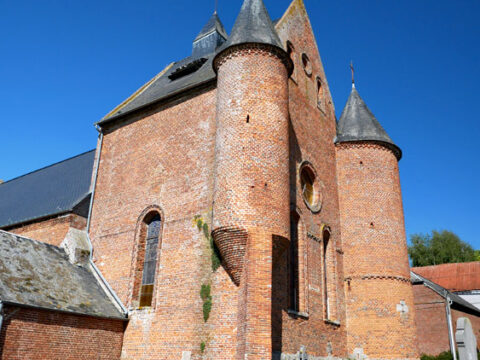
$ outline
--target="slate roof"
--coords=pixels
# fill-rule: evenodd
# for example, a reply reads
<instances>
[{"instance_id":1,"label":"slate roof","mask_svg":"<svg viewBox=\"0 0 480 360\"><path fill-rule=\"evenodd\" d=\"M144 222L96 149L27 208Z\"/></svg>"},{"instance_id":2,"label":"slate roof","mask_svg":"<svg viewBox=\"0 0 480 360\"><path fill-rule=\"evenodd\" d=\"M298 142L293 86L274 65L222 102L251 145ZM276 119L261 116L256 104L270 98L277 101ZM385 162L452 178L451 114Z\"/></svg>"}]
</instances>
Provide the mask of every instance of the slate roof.
<instances>
[{"instance_id":1,"label":"slate roof","mask_svg":"<svg viewBox=\"0 0 480 360\"><path fill-rule=\"evenodd\" d=\"M339 143L357 141L374 141L386 144L395 152L398 159L400 159L402 154L400 149L391 139L370 110L359 94L354 86L343 111L337 125L337 135L335 143Z\"/></svg>"},{"instance_id":2,"label":"slate roof","mask_svg":"<svg viewBox=\"0 0 480 360\"><path fill-rule=\"evenodd\" d=\"M468 263L458 263L444 264L432 266L420 267L412 268L412 271L432 281L449 290L454 292L476 290L480 290L480 262L470 262Z\"/></svg>"},{"instance_id":3,"label":"slate roof","mask_svg":"<svg viewBox=\"0 0 480 360\"><path fill-rule=\"evenodd\" d=\"M216 80L216 75L212 68L212 61L214 54L204 55L207 60L198 70L180 78L173 80L168 77L182 66L184 66L197 59L192 57L188 57L169 66L152 81L146 85L143 89L137 92L139 94L132 97L96 124L102 126L111 121L134 111L152 104L168 97L176 95L188 90L210 82Z\"/></svg>"},{"instance_id":4,"label":"slate roof","mask_svg":"<svg viewBox=\"0 0 480 360\"><path fill-rule=\"evenodd\" d=\"M90 151L35 171L0 184L0 227L5 227L57 214L73 211L75 207L81 204L82 200L86 200L90 193L90 185L94 163L95 150Z\"/></svg>"},{"instance_id":5,"label":"slate roof","mask_svg":"<svg viewBox=\"0 0 480 360\"><path fill-rule=\"evenodd\" d=\"M124 319L121 313L110 300L89 269L71 264L64 250L58 247L19 236L0 230L0 300L6 303L16 304L69 312L99 317Z\"/></svg>"},{"instance_id":6,"label":"slate roof","mask_svg":"<svg viewBox=\"0 0 480 360\"><path fill-rule=\"evenodd\" d=\"M195 39L194 42L207 35L215 31L216 31L222 36L223 36L226 40L228 36L223 24L218 16L217 12L214 12L214 13L209 20L202 29Z\"/></svg>"},{"instance_id":7,"label":"slate roof","mask_svg":"<svg viewBox=\"0 0 480 360\"><path fill-rule=\"evenodd\" d=\"M432 290L445 299L447 296L452 302L451 308L457 310L476 316L480 316L480 310L472 304L467 301L459 296L451 292L438 284L412 271L411 272L411 280L412 284L422 284Z\"/></svg>"},{"instance_id":8,"label":"slate roof","mask_svg":"<svg viewBox=\"0 0 480 360\"><path fill-rule=\"evenodd\" d=\"M220 52L232 46L247 43L269 44L283 49L280 39L274 27L274 25L262 0L245 0L229 37L226 43L218 50Z\"/></svg>"}]
</instances>

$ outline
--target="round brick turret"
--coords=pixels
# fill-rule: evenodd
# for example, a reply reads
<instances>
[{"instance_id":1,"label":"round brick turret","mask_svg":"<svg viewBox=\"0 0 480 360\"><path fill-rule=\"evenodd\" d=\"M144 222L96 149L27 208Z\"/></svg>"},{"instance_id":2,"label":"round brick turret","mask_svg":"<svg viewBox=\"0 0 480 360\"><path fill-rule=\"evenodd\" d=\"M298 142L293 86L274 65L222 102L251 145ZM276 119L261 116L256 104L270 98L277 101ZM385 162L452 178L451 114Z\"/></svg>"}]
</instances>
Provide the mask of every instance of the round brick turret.
<instances>
[{"instance_id":1,"label":"round brick turret","mask_svg":"<svg viewBox=\"0 0 480 360\"><path fill-rule=\"evenodd\" d=\"M289 160L288 115L288 79L292 65L287 53L282 49L276 33L266 12L248 16L249 12L264 5L260 2L246 0L229 39L214 60L214 68L218 75L217 96L217 122L215 156L215 180L213 214L213 237L222 257L226 269L236 284L240 283L244 257L250 229L256 228L289 238ZM267 27L271 27L271 33L265 34ZM252 20L260 24L249 24ZM263 35L257 32L264 31Z\"/></svg>"},{"instance_id":2,"label":"round brick turret","mask_svg":"<svg viewBox=\"0 0 480 360\"><path fill-rule=\"evenodd\" d=\"M344 267L347 319L347 345L349 353L356 357L365 355L370 358L383 359L395 359L418 358L414 317L413 289L411 285L398 166L401 151L391 140L361 99L354 88L351 96L339 122L336 146L341 230L344 253Z\"/></svg>"}]
</instances>

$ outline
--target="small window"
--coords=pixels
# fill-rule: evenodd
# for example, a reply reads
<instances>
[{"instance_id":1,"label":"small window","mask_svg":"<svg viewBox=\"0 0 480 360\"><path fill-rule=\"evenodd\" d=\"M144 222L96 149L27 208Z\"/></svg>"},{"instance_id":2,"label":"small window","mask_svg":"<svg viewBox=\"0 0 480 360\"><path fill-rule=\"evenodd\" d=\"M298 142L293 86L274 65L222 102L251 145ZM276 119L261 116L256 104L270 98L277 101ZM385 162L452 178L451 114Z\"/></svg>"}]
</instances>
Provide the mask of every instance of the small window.
<instances>
[{"instance_id":1,"label":"small window","mask_svg":"<svg viewBox=\"0 0 480 360\"><path fill-rule=\"evenodd\" d=\"M297 77L296 56L295 49L293 45L290 41L287 41L287 51L288 55L292 61L293 65L293 71L291 76L292 80L297 81Z\"/></svg>"},{"instance_id":2,"label":"small window","mask_svg":"<svg viewBox=\"0 0 480 360\"><path fill-rule=\"evenodd\" d=\"M325 107L324 88L322 82L320 78L321 77L317 77L317 104L318 108L324 112L325 112Z\"/></svg>"},{"instance_id":3,"label":"small window","mask_svg":"<svg viewBox=\"0 0 480 360\"><path fill-rule=\"evenodd\" d=\"M306 75L310 77L312 74L312 65L310 60L308 56L304 53L302 55L302 64Z\"/></svg>"},{"instance_id":4,"label":"small window","mask_svg":"<svg viewBox=\"0 0 480 360\"><path fill-rule=\"evenodd\" d=\"M320 211L321 207L321 195L319 183L315 172L312 166L308 162L304 162L300 169L300 179L301 193L305 203L311 211L316 212Z\"/></svg>"},{"instance_id":5,"label":"small window","mask_svg":"<svg viewBox=\"0 0 480 360\"><path fill-rule=\"evenodd\" d=\"M157 252L161 227L161 220L160 215L156 214L147 224L147 231L145 243L145 254L143 266L142 278L140 294L140 307L148 307L152 305L153 293L157 260Z\"/></svg>"}]
</instances>

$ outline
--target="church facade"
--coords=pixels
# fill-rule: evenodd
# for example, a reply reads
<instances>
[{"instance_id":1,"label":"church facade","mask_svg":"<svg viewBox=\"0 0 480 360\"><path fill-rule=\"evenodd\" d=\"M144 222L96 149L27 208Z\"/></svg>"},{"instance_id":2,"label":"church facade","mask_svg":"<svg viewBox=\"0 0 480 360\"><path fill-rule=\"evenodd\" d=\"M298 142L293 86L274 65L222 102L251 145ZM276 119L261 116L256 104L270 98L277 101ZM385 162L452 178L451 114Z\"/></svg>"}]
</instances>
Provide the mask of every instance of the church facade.
<instances>
[{"instance_id":1,"label":"church facade","mask_svg":"<svg viewBox=\"0 0 480 360\"><path fill-rule=\"evenodd\" d=\"M302 0L294 0L281 19L272 22L262 0L245 0L229 36L215 12L193 43L192 56L170 65L96 124L100 136L93 162L87 219L75 227L84 231L92 249L92 262L102 276L109 297L128 320L124 328L120 359L313 359L328 358L418 359L413 295L408 259L398 165L402 154L363 101L354 86L338 123L313 31ZM8 231L15 232L26 228L9 225Z\"/></svg>"}]
</instances>

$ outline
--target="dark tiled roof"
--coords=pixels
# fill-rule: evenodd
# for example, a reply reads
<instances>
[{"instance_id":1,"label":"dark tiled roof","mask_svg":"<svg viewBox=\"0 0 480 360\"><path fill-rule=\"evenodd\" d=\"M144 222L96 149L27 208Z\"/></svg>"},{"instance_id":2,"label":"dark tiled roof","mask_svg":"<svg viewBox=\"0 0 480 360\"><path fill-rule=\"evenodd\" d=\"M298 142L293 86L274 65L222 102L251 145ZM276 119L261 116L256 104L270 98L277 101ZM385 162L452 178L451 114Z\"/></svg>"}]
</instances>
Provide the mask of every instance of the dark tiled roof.
<instances>
[{"instance_id":1,"label":"dark tiled roof","mask_svg":"<svg viewBox=\"0 0 480 360\"><path fill-rule=\"evenodd\" d=\"M95 149L77 156L49 166L0 184L0 227L5 227L53 215L71 211L89 195L91 179L94 163Z\"/></svg>"},{"instance_id":2,"label":"dark tiled roof","mask_svg":"<svg viewBox=\"0 0 480 360\"><path fill-rule=\"evenodd\" d=\"M336 143L360 141L374 141L383 143L389 145L396 154L399 159L401 158L401 150L394 143L383 128L360 96L357 90L353 87L351 93L337 125L337 137L335 141Z\"/></svg>"},{"instance_id":3,"label":"dark tiled roof","mask_svg":"<svg viewBox=\"0 0 480 360\"><path fill-rule=\"evenodd\" d=\"M117 118L154 103L166 98L196 87L202 84L207 83L216 79L216 75L212 68L212 61L214 54L203 55L207 60L198 70L185 76L173 80L168 77L179 69L198 59L191 57L187 58L175 63L160 74L133 97L125 102L123 106L119 106L116 110L104 117L98 124L103 125Z\"/></svg>"},{"instance_id":4,"label":"dark tiled roof","mask_svg":"<svg viewBox=\"0 0 480 360\"><path fill-rule=\"evenodd\" d=\"M411 280L412 284L422 284L429 288L444 298L448 297L452 302L451 308L457 310L471 314L476 316L480 316L480 310L472 304L467 301L459 296L449 291L443 287L428 279L412 271L411 272Z\"/></svg>"},{"instance_id":5,"label":"dark tiled roof","mask_svg":"<svg viewBox=\"0 0 480 360\"><path fill-rule=\"evenodd\" d=\"M245 43L252 43L267 44L282 48L281 41L274 27L274 25L262 0L245 0L240 11L228 40L219 50L219 52L224 50L229 47Z\"/></svg>"},{"instance_id":6,"label":"dark tiled roof","mask_svg":"<svg viewBox=\"0 0 480 360\"><path fill-rule=\"evenodd\" d=\"M461 291L480 290L480 262L470 262L468 263L458 263L444 264L432 266L420 267L412 268L412 271L434 282L451 291L457 292Z\"/></svg>"},{"instance_id":7,"label":"dark tiled roof","mask_svg":"<svg viewBox=\"0 0 480 360\"><path fill-rule=\"evenodd\" d=\"M102 317L124 319L122 315L105 293L89 269L71 264L64 250L58 247L22 237L0 230L0 300L9 303L24 305Z\"/></svg>"}]
</instances>

